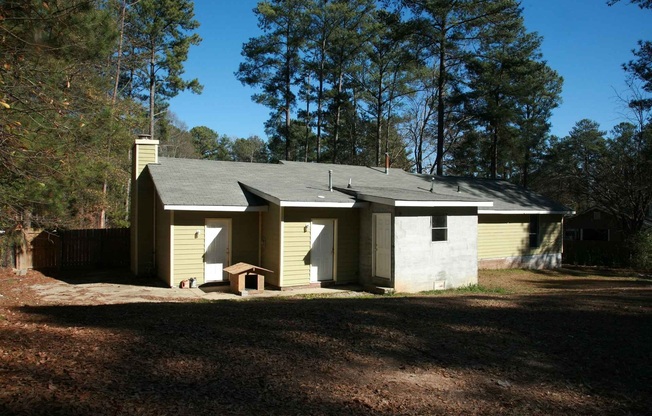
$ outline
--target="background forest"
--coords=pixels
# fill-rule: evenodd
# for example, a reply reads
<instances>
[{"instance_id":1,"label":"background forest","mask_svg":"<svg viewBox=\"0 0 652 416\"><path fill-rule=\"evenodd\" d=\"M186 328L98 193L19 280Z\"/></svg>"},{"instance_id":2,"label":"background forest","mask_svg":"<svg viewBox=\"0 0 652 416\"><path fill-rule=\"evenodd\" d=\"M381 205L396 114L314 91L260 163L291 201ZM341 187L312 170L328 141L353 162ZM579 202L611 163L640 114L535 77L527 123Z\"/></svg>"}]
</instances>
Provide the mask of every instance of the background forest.
<instances>
[{"instance_id":1,"label":"background forest","mask_svg":"<svg viewBox=\"0 0 652 416\"><path fill-rule=\"evenodd\" d=\"M551 111L560 103L563 80L540 53L541 37L525 28L520 4L514 0L272 0L259 3L255 10L261 34L242 45L242 61L234 77L257 90L252 99L271 110L266 126L267 139L227 137L201 125L190 129L167 110L167 101L185 89L201 94L200 80L185 78L184 64L193 46L200 43L191 0L6 0L0 3L0 41L3 53L0 80L0 231L27 228L95 228L128 226L130 179L129 149L137 133L148 133L161 142L161 156L272 163L281 159L366 165L380 165L388 152L393 166L420 173L500 178L532 188L579 211L598 206L614 214L629 235L637 235L644 225L652 203L652 126L652 43L642 39L623 68L630 90L621 97L624 121L607 132L591 120L580 120L565 138L549 135ZM650 0L630 0L648 14L652 6Z\"/></svg>"}]
</instances>

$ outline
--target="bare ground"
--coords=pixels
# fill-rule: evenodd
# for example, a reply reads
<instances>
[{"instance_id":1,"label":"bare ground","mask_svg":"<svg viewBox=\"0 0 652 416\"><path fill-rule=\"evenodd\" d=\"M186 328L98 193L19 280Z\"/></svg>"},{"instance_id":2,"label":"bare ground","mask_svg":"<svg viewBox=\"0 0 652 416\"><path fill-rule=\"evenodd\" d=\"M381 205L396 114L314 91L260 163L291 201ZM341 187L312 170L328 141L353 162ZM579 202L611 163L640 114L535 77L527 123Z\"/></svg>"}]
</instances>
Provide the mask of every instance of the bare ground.
<instances>
[{"instance_id":1,"label":"bare ground","mask_svg":"<svg viewBox=\"0 0 652 416\"><path fill-rule=\"evenodd\" d=\"M0 273L0 414L125 414L142 415L181 414L364 415L493 414L644 415L652 410L652 281L649 276L629 272L578 269L553 272L482 271L479 283L488 290L479 293L455 292L424 296L289 298L237 301L146 302L84 305L45 302L36 289L58 281L32 271L24 278Z\"/></svg>"}]
</instances>

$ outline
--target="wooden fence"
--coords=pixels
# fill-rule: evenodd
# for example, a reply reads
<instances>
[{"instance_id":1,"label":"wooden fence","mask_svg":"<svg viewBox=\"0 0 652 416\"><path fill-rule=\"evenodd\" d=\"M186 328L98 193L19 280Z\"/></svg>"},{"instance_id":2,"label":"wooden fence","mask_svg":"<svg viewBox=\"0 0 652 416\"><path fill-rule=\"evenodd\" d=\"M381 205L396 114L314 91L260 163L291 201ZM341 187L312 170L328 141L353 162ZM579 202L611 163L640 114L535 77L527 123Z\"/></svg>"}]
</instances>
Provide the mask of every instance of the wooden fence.
<instances>
[{"instance_id":1,"label":"wooden fence","mask_svg":"<svg viewBox=\"0 0 652 416\"><path fill-rule=\"evenodd\" d=\"M97 229L69 230L53 232L43 231L33 234L28 242L26 250L16 256L17 268L52 269L60 270L77 269L88 269L121 268L128 267L130 263L130 233L128 227L119 229Z\"/></svg>"}]
</instances>

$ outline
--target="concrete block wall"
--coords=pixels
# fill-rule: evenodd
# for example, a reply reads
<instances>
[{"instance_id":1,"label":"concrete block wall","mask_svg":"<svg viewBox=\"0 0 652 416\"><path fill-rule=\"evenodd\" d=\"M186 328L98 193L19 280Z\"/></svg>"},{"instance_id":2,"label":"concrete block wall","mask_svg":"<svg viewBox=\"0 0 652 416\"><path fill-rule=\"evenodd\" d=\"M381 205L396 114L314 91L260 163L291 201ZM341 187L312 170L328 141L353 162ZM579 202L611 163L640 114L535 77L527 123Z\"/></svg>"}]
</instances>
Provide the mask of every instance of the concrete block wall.
<instances>
[{"instance_id":1,"label":"concrete block wall","mask_svg":"<svg viewBox=\"0 0 652 416\"><path fill-rule=\"evenodd\" d=\"M459 287L477 283L477 216L473 210L448 210L440 212L434 209L429 211L407 212L397 215L394 220L394 254L395 258L394 273L394 289L399 292L415 292ZM448 241L431 241L431 215L447 215Z\"/></svg>"}]
</instances>

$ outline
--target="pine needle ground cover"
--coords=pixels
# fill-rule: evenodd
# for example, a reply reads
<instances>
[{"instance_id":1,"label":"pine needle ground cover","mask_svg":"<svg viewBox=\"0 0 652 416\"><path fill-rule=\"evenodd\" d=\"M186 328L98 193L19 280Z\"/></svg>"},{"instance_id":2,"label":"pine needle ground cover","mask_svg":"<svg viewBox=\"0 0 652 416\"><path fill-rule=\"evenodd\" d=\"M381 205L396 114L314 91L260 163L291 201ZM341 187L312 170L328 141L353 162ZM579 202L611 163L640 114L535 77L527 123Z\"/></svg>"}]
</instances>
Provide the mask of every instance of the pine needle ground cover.
<instances>
[{"instance_id":1,"label":"pine needle ground cover","mask_svg":"<svg viewBox=\"0 0 652 416\"><path fill-rule=\"evenodd\" d=\"M652 281L648 276L579 270L557 272L503 271L481 272L480 287L487 290L457 291L436 295L253 299L241 301L68 304L43 303L35 289L53 279L33 272L24 277L0 274L0 414L128 414L132 415L193 414L347 414L351 415L500 414L647 414L652 406Z\"/></svg>"}]
</instances>

